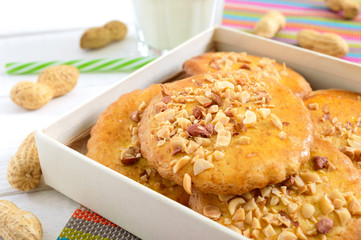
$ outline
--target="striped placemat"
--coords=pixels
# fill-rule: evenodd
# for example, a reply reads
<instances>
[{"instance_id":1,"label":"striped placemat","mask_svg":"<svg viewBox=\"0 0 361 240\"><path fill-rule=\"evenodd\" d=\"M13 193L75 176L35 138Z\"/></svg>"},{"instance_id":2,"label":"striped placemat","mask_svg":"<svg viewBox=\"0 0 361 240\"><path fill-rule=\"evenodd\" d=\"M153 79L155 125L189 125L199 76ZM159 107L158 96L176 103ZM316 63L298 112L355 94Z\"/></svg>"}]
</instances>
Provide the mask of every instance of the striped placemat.
<instances>
[{"instance_id":1,"label":"striped placemat","mask_svg":"<svg viewBox=\"0 0 361 240\"><path fill-rule=\"evenodd\" d=\"M82 206L80 206L73 214L61 233L57 239L58 240L72 240L87 239L110 240L116 240L120 239L125 240L139 240L141 239L130 233L94 212L87 208Z\"/></svg>"},{"instance_id":2,"label":"striped placemat","mask_svg":"<svg viewBox=\"0 0 361 240\"><path fill-rule=\"evenodd\" d=\"M225 0L225 5L224 16L222 25L237 28L244 31L251 32L257 21L262 17L265 12L276 9L281 11L286 17L287 21L287 25L281 32L276 35L274 39L291 44L297 44L296 37L298 31L305 28L336 33L342 36L348 43L350 47L350 52L344 59L358 63L361 63L361 15L351 21L343 20L341 16L329 11L322 0ZM57 240L94 239L124 239L136 240L140 239L106 219L86 208L81 206L74 213L59 236Z\"/></svg>"},{"instance_id":3,"label":"striped placemat","mask_svg":"<svg viewBox=\"0 0 361 240\"><path fill-rule=\"evenodd\" d=\"M332 32L340 35L346 40L350 48L350 52L343 59L358 63L361 63L361 13L354 20L344 20L341 15L330 11L326 6L324 0L225 0L225 7L224 16L222 25L237 28L251 33L256 23L267 11L274 10L279 10L285 15L287 22L286 26L273 39L292 44L297 44L297 32L305 28L323 32Z\"/></svg>"}]
</instances>

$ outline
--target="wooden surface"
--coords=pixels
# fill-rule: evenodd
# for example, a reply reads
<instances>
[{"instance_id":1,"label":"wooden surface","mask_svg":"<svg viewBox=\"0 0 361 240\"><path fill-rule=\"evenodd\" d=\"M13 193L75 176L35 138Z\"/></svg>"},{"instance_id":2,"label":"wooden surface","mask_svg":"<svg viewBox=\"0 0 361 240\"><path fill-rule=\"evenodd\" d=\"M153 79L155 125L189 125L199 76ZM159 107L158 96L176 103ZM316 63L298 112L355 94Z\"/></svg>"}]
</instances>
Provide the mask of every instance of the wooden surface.
<instances>
[{"instance_id":1,"label":"wooden surface","mask_svg":"<svg viewBox=\"0 0 361 240\"><path fill-rule=\"evenodd\" d=\"M31 32L27 23L27 30L22 35L22 29L14 23L14 28L0 28L0 130L1 134L0 141L0 199L5 199L11 201L23 209L31 212L37 216L43 225L44 239L56 239L79 204L47 186L43 182L33 191L24 193L12 188L6 180L6 174L8 161L12 157L23 140L31 131L45 127L63 115L97 95L125 77L128 73L90 74L81 74L77 86L67 95L54 99L42 108L34 111L24 110L13 103L9 97L10 90L17 82L26 80L31 81L37 81L37 75L10 76L5 73L4 64L13 61L38 61L84 59L130 57L138 56L134 26L132 22L122 18L122 12L131 12L127 3L124 9L119 10L119 19L125 21L131 30L125 40L96 51L85 51L79 48L79 40L86 24L77 24L75 30L71 23L64 21L63 25L57 24L55 29L51 29L51 25L42 26L34 25L35 31ZM7 20L13 16L9 13L8 18L0 16ZM106 19L104 11L100 19ZM114 16L116 11L112 10L110 16ZM11 25L11 20L6 22ZM99 25L104 23L100 20ZM117 1L108 1L112 3Z\"/></svg>"}]
</instances>

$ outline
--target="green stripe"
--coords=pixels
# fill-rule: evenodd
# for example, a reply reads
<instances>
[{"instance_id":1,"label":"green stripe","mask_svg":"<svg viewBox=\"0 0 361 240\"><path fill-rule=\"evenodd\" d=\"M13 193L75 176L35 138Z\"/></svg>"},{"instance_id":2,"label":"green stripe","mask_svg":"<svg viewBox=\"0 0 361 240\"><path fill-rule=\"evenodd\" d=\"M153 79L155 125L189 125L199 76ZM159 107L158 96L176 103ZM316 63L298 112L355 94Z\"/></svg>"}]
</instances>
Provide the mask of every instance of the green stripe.
<instances>
[{"instance_id":1,"label":"green stripe","mask_svg":"<svg viewBox=\"0 0 361 240\"><path fill-rule=\"evenodd\" d=\"M101 61L103 61L103 59L98 59L90 61L76 67L79 69L79 70L88 66L92 65Z\"/></svg>"},{"instance_id":2,"label":"green stripe","mask_svg":"<svg viewBox=\"0 0 361 240\"><path fill-rule=\"evenodd\" d=\"M144 58L142 57L138 57L140 58L136 58L125 63L114 67L109 69L111 71L118 70L125 67L130 65L131 64L136 62Z\"/></svg>"},{"instance_id":3,"label":"green stripe","mask_svg":"<svg viewBox=\"0 0 361 240\"><path fill-rule=\"evenodd\" d=\"M52 62L45 63L38 66L34 68L30 69L27 71L20 73L22 74L26 74L33 73L37 72L37 71L47 67L54 64L58 62L59 61L50 61Z\"/></svg>"},{"instance_id":4,"label":"green stripe","mask_svg":"<svg viewBox=\"0 0 361 240\"><path fill-rule=\"evenodd\" d=\"M6 62L5 67L7 67L7 68L17 64L18 63L15 62L11 63L7 63Z\"/></svg>"},{"instance_id":5,"label":"green stripe","mask_svg":"<svg viewBox=\"0 0 361 240\"><path fill-rule=\"evenodd\" d=\"M134 67L129 69L130 70L135 70L144 66L149 63L153 61L155 59L151 59L151 60L145 62L139 65L135 66Z\"/></svg>"},{"instance_id":6,"label":"green stripe","mask_svg":"<svg viewBox=\"0 0 361 240\"><path fill-rule=\"evenodd\" d=\"M71 60L73 61L69 61L62 63L65 65L72 65L81 61L82 60Z\"/></svg>"},{"instance_id":7,"label":"green stripe","mask_svg":"<svg viewBox=\"0 0 361 240\"><path fill-rule=\"evenodd\" d=\"M96 67L89 70L90 71L95 71L108 66L113 64L114 63L118 62L119 61L124 59L116 59L111 61L110 61L100 65Z\"/></svg>"},{"instance_id":8,"label":"green stripe","mask_svg":"<svg viewBox=\"0 0 361 240\"><path fill-rule=\"evenodd\" d=\"M22 69L23 68L27 67L31 65L36 64L36 62L28 62L30 63L23 64L13 69L9 70L7 70L7 73L11 74L12 73L17 72L17 71Z\"/></svg>"},{"instance_id":9,"label":"green stripe","mask_svg":"<svg viewBox=\"0 0 361 240\"><path fill-rule=\"evenodd\" d=\"M73 229L68 228L64 228L59 237L70 239L90 239L107 240L112 240L108 238L103 238L99 236L94 235L89 233L85 233L82 231L77 231Z\"/></svg>"}]
</instances>

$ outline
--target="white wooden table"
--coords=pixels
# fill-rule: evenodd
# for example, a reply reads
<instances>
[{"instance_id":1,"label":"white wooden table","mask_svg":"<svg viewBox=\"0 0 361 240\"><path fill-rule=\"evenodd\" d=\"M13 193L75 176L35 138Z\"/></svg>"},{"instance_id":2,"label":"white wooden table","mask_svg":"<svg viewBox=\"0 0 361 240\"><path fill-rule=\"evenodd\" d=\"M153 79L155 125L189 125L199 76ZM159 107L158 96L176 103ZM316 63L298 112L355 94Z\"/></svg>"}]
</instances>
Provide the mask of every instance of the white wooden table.
<instances>
[{"instance_id":1,"label":"white wooden table","mask_svg":"<svg viewBox=\"0 0 361 240\"><path fill-rule=\"evenodd\" d=\"M0 3L0 22L7 23L0 26L0 171L0 199L10 200L23 209L31 212L37 216L43 225L44 239L56 239L76 208L79 204L47 186L42 181L39 187L32 191L24 193L12 188L6 180L6 174L8 161L14 154L24 138L32 131L46 126L64 114L102 92L128 74L122 73L96 74L81 74L77 86L68 94L53 100L39 110L31 111L20 108L10 100L9 95L11 89L17 82L27 80L36 81L37 75L10 76L5 73L4 64L8 62L17 61L90 59L101 58L134 57L139 55L137 48L130 1L103 1L108 6L99 6L100 1L61 1L66 4L55 9L48 1L42 0L33 1L22 1L30 3L28 11L18 8L18 1L7 1L9 5ZM86 27L100 25L112 19L118 19L126 22L130 30L125 40L96 51L85 51L79 48L80 36ZM41 4L45 4L48 9L52 9L52 14L45 11L47 20L38 15L45 10ZM97 8L100 12L97 16L88 9L95 11ZM87 12L82 8L84 4L88 5ZM79 8L69 10L69 6L75 6ZM21 21L16 17L20 10ZM88 19L87 23L84 19Z\"/></svg>"}]
</instances>

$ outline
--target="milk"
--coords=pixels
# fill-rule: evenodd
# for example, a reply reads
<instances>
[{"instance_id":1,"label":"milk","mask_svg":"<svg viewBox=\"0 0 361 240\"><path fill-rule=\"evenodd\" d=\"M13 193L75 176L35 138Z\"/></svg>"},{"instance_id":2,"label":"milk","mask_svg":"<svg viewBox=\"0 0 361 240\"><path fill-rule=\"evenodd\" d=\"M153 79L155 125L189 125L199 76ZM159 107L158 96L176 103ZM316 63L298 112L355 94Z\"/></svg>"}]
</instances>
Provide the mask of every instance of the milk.
<instances>
[{"instance_id":1,"label":"milk","mask_svg":"<svg viewBox=\"0 0 361 240\"><path fill-rule=\"evenodd\" d=\"M206 29L220 24L222 19L223 12L224 0L133 0L133 2L136 18L139 37L140 40L145 42L148 46L157 50L167 50L171 49L200 32Z\"/></svg>"}]
</instances>

